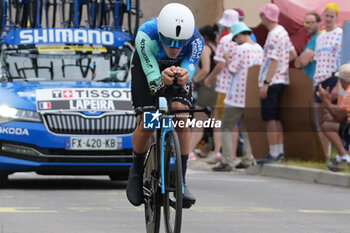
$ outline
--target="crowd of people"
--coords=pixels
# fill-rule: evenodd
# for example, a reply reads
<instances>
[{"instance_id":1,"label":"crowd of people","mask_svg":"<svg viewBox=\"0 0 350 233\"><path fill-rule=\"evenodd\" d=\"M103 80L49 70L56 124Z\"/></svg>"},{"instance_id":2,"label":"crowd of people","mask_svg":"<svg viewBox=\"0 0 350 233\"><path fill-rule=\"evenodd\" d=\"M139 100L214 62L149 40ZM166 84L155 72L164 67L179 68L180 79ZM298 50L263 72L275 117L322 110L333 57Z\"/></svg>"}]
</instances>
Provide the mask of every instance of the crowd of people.
<instances>
[{"instance_id":1,"label":"crowd of people","mask_svg":"<svg viewBox=\"0 0 350 233\"><path fill-rule=\"evenodd\" d=\"M216 26L208 25L198 30L204 36L205 45L200 61L199 70L193 78L194 88L198 92L197 107L209 106L213 108L212 117L222 120L222 129L214 129L213 136L213 151L208 155L207 163L214 164L212 171L227 171L240 168L247 168L252 165L279 162L284 160L283 126L280 120L280 104L282 95L285 88L289 83L289 65L294 63L294 67L302 69L311 79L314 85L314 98L315 120L323 149L327 157L327 166L334 171L340 170L340 164L350 164L349 146L350 142L348 118L347 113L350 109L350 64L341 65L342 28L337 26L339 11L338 4L330 3L326 5L321 15L315 12L308 12L304 18L304 26L310 38L301 54L298 55L285 28L279 24L279 7L271 2L258 9L261 22L269 31L263 49L257 42L253 32L244 22L244 12L240 9L226 9L219 21L219 34ZM243 116L244 112L248 74L248 68L260 64L260 72L258 77L259 93L262 120L266 123L266 130L269 147L269 153L264 157L255 161L250 144ZM203 137L203 130L193 130L191 146L190 161L204 155L196 148ZM243 141L243 151L239 159L236 153L239 140ZM330 159L330 145L334 146L339 154L334 159ZM345 91L344 97L339 93L340 85ZM321 32L321 21L325 27ZM196 115L202 119L206 117Z\"/></svg>"}]
</instances>

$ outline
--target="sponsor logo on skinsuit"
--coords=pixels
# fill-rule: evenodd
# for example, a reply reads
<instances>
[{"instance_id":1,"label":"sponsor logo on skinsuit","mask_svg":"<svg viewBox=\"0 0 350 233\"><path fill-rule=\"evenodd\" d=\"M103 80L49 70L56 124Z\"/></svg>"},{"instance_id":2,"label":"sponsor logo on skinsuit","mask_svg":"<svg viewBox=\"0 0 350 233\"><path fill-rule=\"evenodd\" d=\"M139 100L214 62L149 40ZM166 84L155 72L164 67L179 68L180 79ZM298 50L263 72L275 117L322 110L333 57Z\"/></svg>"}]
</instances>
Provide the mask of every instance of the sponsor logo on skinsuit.
<instances>
[{"instance_id":1,"label":"sponsor logo on skinsuit","mask_svg":"<svg viewBox=\"0 0 350 233\"><path fill-rule=\"evenodd\" d=\"M150 62L150 60L145 51L145 41L146 43L145 39L142 39L140 43L141 47L140 45L141 49L141 53L146 62L146 66L149 68L153 68L153 66Z\"/></svg>"},{"instance_id":2,"label":"sponsor logo on skinsuit","mask_svg":"<svg viewBox=\"0 0 350 233\"><path fill-rule=\"evenodd\" d=\"M195 62L193 61L198 60L201 55L203 49L203 45L202 41L199 38L195 39L192 43L191 41L192 49L192 54L189 60L192 62Z\"/></svg>"}]
</instances>

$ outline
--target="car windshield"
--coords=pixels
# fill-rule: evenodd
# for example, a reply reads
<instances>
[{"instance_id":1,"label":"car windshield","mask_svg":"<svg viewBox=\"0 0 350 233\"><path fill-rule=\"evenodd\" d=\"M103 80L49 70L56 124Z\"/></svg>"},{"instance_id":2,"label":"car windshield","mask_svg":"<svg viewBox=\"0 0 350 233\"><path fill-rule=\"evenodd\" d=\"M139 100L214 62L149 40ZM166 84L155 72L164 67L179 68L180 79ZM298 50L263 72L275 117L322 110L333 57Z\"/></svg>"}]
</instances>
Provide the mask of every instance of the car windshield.
<instances>
[{"instance_id":1,"label":"car windshield","mask_svg":"<svg viewBox=\"0 0 350 233\"><path fill-rule=\"evenodd\" d=\"M52 46L44 45L28 47L29 46L3 46L1 53L1 80L4 81L90 81L116 82L123 82L128 81L128 76L130 64L130 59L134 50L131 45L125 44L124 46L118 47L87 46L73 45L56 45Z\"/></svg>"}]
</instances>

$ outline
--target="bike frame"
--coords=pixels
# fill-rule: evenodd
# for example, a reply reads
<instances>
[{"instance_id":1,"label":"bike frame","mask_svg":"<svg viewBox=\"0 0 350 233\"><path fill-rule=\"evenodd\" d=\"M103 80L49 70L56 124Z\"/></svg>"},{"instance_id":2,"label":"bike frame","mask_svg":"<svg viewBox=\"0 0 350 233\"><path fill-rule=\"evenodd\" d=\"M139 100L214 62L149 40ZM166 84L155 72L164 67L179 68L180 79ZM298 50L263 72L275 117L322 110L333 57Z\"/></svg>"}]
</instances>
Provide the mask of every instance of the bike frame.
<instances>
[{"instance_id":1,"label":"bike frame","mask_svg":"<svg viewBox=\"0 0 350 233\"><path fill-rule=\"evenodd\" d=\"M164 177L165 169L165 138L167 134L171 131L175 131L175 130L172 124L171 125L169 128L164 128L162 122L161 124L161 130L160 128L161 134L161 156L161 193L164 194L165 194L165 184L164 186L165 180L165 175ZM169 120L169 122L172 122L173 117L171 116L163 116L165 117L161 119L163 120L164 118ZM182 183L182 193L184 193L184 189L183 180Z\"/></svg>"},{"instance_id":2,"label":"bike frame","mask_svg":"<svg viewBox=\"0 0 350 233\"><path fill-rule=\"evenodd\" d=\"M167 92L167 96L166 101L168 110L162 110L164 106L160 106L160 100L156 105L157 114L160 112L160 122L157 121L156 130L152 137L152 144L148 152L144 162L145 170L145 176L146 180L144 180L143 192L145 200L145 212L146 230L150 233L159 233L161 203L163 200L164 222L167 232L180 232L181 228L182 214L182 209L192 207L183 205L184 185L182 175L181 150L177 134L172 123L173 118L173 114L182 113L186 113L203 112L210 116L210 108L196 109L192 109L172 110L172 97L174 92ZM154 111L154 109L139 107L135 112L141 112ZM172 89L178 94L185 94L176 89ZM151 123L157 115L152 115ZM169 133L172 138L166 138ZM171 208L174 208L175 213L172 213ZM175 175L174 180L171 178ZM144 113L143 117L146 118ZM171 140L173 138L174 142Z\"/></svg>"},{"instance_id":3,"label":"bike frame","mask_svg":"<svg viewBox=\"0 0 350 233\"><path fill-rule=\"evenodd\" d=\"M119 25L119 21L120 21L119 17L124 17L119 15L120 9L121 6L123 2L121 1L114 1L114 16L115 14L114 21L114 25L113 25L115 29L121 29L122 27L122 25ZM130 1L128 0L128 8L130 8Z\"/></svg>"},{"instance_id":4,"label":"bike frame","mask_svg":"<svg viewBox=\"0 0 350 233\"><path fill-rule=\"evenodd\" d=\"M7 4L8 0L4 0L2 4L3 4L2 9L1 15L0 17L2 17L2 21L1 19L2 24L1 26L3 29L6 25L6 17L7 13L6 15L7 9Z\"/></svg>"},{"instance_id":5,"label":"bike frame","mask_svg":"<svg viewBox=\"0 0 350 233\"><path fill-rule=\"evenodd\" d=\"M75 28L79 28L80 26L79 20L81 12L79 10L79 0L74 0L74 26Z\"/></svg>"},{"instance_id":6,"label":"bike frame","mask_svg":"<svg viewBox=\"0 0 350 233\"><path fill-rule=\"evenodd\" d=\"M152 144L155 146L155 152L153 155L156 162L156 169L160 172L161 186L161 193L165 195L165 175L164 177L165 169L165 143L166 135L170 132L175 130L172 124L173 116L167 114L172 111L171 110L171 99L167 99L167 106L170 106L168 111L160 111L162 113L160 117L160 120L161 124L160 128L155 130L156 138L155 143ZM163 121L165 120L170 123L166 126L168 127L162 127L164 126ZM182 182L182 193L184 192L184 188L183 181ZM147 165L147 161L151 158L147 157L145 163ZM159 104L155 107L159 110ZM148 156L153 156L150 154L148 154ZM160 161L160 165L158 165L159 163Z\"/></svg>"},{"instance_id":7,"label":"bike frame","mask_svg":"<svg viewBox=\"0 0 350 233\"><path fill-rule=\"evenodd\" d=\"M165 147L165 139L167 134L171 131L175 131L175 130L172 123L173 117L172 115L167 115L169 112L173 114L177 111L172 112L172 108L171 106L172 102L171 98L167 98L166 101L168 109L168 111L162 113L161 118L161 128L156 130L156 139L157 145L155 158L158 159L157 152L159 156L159 152L160 154L160 158L161 162L160 166L161 178L161 193L165 195L165 188L164 183L165 179L164 175L165 167L165 153L164 155ZM182 110L178 111L180 113L183 112L206 112L209 116L210 108L203 108L205 109L197 110L186 110L182 111ZM163 122L165 119L168 123L167 127L163 127ZM184 185L182 180L182 193L184 193ZM157 109L159 109L159 102L158 104ZM160 145L159 147L159 143L160 141Z\"/></svg>"},{"instance_id":8,"label":"bike frame","mask_svg":"<svg viewBox=\"0 0 350 233\"><path fill-rule=\"evenodd\" d=\"M41 7L42 1L40 0L38 0L37 3L36 17L35 28L41 28L41 16L42 18L41 11Z\"/></svg>"},{"instance_id":9,"label":"bike frame","mask_svg":"<svg viewBox=\"0 0 350 233\"><path fill-rule=\"evenodd\" d=\"M16 28L16 26L12 21L12 7L10 1L11 0L4 0L3 3L1 15L0 17L2 17L2 26L1 24L2 30L8 30ZM7 21L9 21L9 24L7 24Z\"/></svg>"}]
</instances>

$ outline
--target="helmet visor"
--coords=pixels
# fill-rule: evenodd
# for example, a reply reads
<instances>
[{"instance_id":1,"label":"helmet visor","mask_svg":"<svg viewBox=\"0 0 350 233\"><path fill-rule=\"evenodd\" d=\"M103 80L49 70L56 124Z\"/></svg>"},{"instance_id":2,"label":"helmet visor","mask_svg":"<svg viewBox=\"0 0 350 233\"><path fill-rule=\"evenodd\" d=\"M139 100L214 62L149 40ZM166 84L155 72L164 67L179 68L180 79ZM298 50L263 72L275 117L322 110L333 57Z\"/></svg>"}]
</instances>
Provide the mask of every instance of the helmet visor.
<instances>
[{"instance_id":1,"label":"helmet visor","mask_svg":"<svg viewBox=\"0 0 350 233\"><path fill-rule=\"evenodd\" d=\"M160 41L167 47L172 48L178 48L180 49L187 45L188 41L189 40L177 40L167 37L163 35L159 32Z\"/></svg>"}]
</instances>

